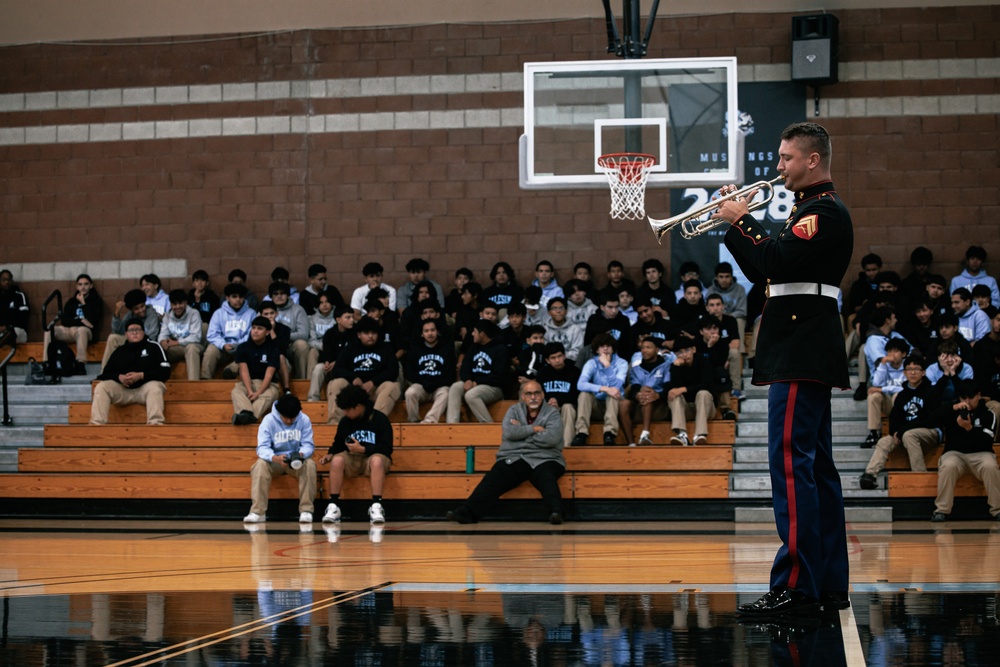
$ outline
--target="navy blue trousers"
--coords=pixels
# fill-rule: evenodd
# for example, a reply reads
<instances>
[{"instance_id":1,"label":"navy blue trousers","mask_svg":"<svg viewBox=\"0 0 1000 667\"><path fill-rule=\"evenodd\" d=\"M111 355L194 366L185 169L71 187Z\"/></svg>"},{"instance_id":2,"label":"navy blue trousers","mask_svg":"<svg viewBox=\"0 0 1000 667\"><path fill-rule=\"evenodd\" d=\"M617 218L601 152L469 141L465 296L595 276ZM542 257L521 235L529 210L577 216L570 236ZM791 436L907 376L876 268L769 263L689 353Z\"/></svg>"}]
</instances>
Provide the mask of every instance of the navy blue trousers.
<instances>
[{"instance_id":1,"label":"navy blue trousers","mask_svg":"<svg viewBox=\"0 0 1000 667\"><path fill-rule=\"evenodd\" d=\"M770 588L785 587L796 589L817 599L822 592L848 591L849 569L843 496L839 474L834 463L832 453L831 387L813 382L778 382L770 385L768 396L768 449L774 514L778 534L782 542L771 568Z\"/></svg>"}]
</instances>

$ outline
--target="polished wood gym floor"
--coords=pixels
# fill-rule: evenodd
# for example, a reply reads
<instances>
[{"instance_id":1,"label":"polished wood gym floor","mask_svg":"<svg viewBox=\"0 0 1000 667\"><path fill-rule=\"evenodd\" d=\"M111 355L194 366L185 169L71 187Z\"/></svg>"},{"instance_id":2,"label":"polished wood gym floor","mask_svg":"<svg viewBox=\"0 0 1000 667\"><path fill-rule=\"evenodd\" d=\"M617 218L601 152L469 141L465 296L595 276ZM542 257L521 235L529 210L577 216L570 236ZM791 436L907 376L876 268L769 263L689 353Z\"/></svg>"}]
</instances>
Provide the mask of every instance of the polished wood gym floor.
<instances>
[{"instance_id":1,"label":"polished wood gym floor","mask_svg":"<svg viewBox=\"0 0 1000 667\"><path fill-rule=\"evenodd\" d=\"M301 665L328 664L472 665L873 664L995 664L1000 651L997 605L1000 576L1000 524L991 521L849 525L852 609L826 616L816 625L739 624L735 606L764 592L777 540L770 525L721 523L491 523L463 526L441 522L390 522L374 532L367 523L305 526L274 520L250 530L239 522L180 522L0 520L0 589L4 598L0 665Z\"/></svg>"}]
</instances>

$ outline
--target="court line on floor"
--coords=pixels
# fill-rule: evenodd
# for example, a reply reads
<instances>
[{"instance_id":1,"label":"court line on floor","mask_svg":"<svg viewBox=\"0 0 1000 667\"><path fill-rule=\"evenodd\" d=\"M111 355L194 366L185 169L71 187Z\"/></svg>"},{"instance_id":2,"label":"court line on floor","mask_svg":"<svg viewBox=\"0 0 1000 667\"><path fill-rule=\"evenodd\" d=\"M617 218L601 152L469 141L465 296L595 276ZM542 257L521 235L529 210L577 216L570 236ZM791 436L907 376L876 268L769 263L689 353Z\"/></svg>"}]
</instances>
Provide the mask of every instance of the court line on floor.
<instances>
[{"instance_id":1,"label":"court line on floor","mask_svg":"<svg viewBox=\"0 0 1000 667\"><path fill-rule=\"evenodd\" d=\"M259 631L276 624L296 619L376 592L385 590L393 582L388 582L378 585L343 593L266 617L245 623L235 627L213 633L107 665L106 667L144 667L155 664L160 664L165 660L183 655L225 641L231 640L243 635Z\"/></svg>"},{"instance_id":2,"label":"court line on floor","mask_svg":"<svg viewBox=\"0 0 1000 667\"><path fill-rule=\"evenodd\" d=\"M865 667L867 663L865 659L861 640L852 606L847 609L840 610L841 627L846 663L849 667L854 667L856 666Z\"/></svg>"}]
</instances>

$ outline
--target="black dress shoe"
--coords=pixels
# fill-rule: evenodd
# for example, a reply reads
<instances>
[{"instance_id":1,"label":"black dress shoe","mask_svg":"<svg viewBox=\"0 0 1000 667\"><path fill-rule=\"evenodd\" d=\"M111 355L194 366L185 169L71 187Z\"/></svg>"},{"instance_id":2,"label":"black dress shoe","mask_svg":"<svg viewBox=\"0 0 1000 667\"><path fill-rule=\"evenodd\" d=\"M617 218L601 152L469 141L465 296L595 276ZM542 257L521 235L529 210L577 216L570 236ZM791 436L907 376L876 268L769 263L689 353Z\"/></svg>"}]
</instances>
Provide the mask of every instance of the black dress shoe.
<instances>
[{"instance_id":1,"label":"black dress shoe","mask_svg":"<svg viewBox=\"0 0 1000 667\"><path fill-rule=\"evenodd\" d=\"M574 438L570 446L583 446L587 445L588 438L588 434L582 433L578 433Z\"/></svg>"},{"instance_id":2,"label":"black dress shoe","mask_svg":"<svg viewBox=\"0 0 1000 667\"><path fill-rule=\"evenodd\" d=\"M461 524L472 524L477 523L477 519L473 516L471 512L464 507L460 507L453 510L451 510L446 513L446 519Z\"/></svg>"},{"instance_id":3,"label":"black dress shoe","mask_svg":"<svg viewBox=\"0 0 1000 667\"><path fill-rule=\"evenodd\" d=\"M819 600L810 597L794 589L773 589L754 602L740 605L737 610L739 614L752 617L795 615L814 615L823 611Z\"/></svg>"},{"instance_id":4,"label":"black dress shoe","mask_svg":"<svg viewBox=\"0 0 1000 667\"><path fill-rule=\"evenodd\" d=\"M561 512L552 512L549 517L549 523L553 525L559 525L563 523L563 517Z\"/></svg>"},{"instance_id":5,"label":"black dress shoe","mask_svg":"<svg viewBox=\"0 0 1000 667\"><path fill-rule=\"evenodd\" d=\"M848 592L844 591L826 591L821 593L820 600L824 611L849 609L851 605Z\"/></svg>"},{"instance_id":6,"label":"black dress shoe","mask_svg":"<svg viewBox=\"0 0 1000 667\"><path fill-rule=\"evenodd\" d=\"M609 432L605 432L603 437L603 441L605 446L613 446L617 444L616 442L617 438L616 434L611 433Z\"/></svg>"}]
</instances>

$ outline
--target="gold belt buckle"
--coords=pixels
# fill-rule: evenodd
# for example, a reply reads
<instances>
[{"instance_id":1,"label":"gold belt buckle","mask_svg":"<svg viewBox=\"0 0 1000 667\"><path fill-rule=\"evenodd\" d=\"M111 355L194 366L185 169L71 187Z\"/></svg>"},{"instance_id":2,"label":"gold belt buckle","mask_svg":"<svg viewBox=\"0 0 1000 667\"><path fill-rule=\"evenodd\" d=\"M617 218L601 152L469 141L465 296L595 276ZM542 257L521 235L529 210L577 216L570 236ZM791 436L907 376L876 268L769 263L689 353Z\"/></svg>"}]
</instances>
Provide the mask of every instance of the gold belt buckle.
<instances>
[{"instance_id":1,"label":"gold belt buckle","mask_svg":"<svg viewBox=\"0 0 1000 667\"><path fill-rule=\"evenodd\" d=\"M765 288L765 298L770 298L770 284L767 284Z\"/></svg>"}]
</instances>

